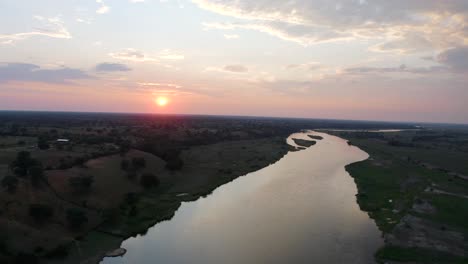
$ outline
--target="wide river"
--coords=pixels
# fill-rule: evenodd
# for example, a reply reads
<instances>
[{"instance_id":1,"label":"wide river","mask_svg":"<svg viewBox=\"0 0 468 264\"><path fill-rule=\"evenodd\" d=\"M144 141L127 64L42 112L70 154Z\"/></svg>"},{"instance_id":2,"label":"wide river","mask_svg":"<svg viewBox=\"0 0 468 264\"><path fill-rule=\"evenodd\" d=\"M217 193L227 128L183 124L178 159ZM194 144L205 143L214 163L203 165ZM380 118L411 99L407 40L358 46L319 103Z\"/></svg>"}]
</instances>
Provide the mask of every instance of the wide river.
<instances>
[{"instance_id":1,"label":"wide river","mask_svg":"<svg viewBox=\"0 0 468 264\"><path fill-rule=\"evenodd\" d=\"M211 195L193 202L183 203L170 221L161 222L150 229L146 235L129 238L121 246L129 251L122 257L103 259L102 264L186 264L207 264L310 263L374 263L373 254L384 243L375 224L366 213L361 211L356 202L357 189L352 177L345 171L345 165L367 159L368 154L356 147L350 146L343 139L323 133L310 132L293 134L286 140L293 145L292 138L307 138L307 133L325 137L315 145L305 150L289 153L279 161L258 171L250 173L216 189Z\"/></svg>"}]
</instances>

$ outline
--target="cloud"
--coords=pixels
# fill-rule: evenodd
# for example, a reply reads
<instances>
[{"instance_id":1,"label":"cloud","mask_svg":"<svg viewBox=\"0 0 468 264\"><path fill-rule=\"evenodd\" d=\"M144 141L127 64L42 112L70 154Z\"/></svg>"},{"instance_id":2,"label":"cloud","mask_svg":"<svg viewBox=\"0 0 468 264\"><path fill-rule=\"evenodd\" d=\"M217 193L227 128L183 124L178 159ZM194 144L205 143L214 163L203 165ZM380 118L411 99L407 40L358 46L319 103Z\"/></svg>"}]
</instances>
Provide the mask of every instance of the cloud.
<instances>
[{"instance_id":1,"label":"cloud","mask_svg":"<svg viewBox=\"0 0 468 264\"><path fill-rule=\"evenodd\" d=\"M8 63L6 64L0 64L0 83L3 83L15 81L33 82L56 83L67 83L72 80L91 79L95 78L82 71L82 70L63 67L56 69L41 69L41 67L37 65L24 63Z\"/></svg>"},{"instance_id":2,"label":"cloud","mask_svg":"<svg viewBox=\"0 0 468 264\"><path fill-rule=\"evenodd\" d=\"M131 68L124 64L114 63L101 63L97 65L96 64L95 70L99 72L122 72L131 71Z\"/></svg>"},{"instance_id":3,"label":"cloud","mask_svg":"<svg viewBox=\"0 0 468 264\"><path fill-rule=\"evenodd\" d=\"M17 41L27 39L36 36L41 36L53 38L66 39L70 39L73 37L70 33L65 27L62 22L60 18L56 17L52 18L45 18L40 16L36 16L33 18L41 24L32 31L28 32L17 33L11 34L0 34L0 44L12 44Z\"/></svg>"},{"instance_id":4,"label":"cloud","mask_svg":"<svg viewBox=\"0 0 468 264\"><path fill-rule=\"evenodd\" d=\"M110 7L105 4L103 0L96 0L96 4L97 2L100 6L96 11L96 13L101 14L105 14L109 12L110 11Z\"/></svg>"},{"instance_id":5,"label":"cloud","mask_svg":"<svg viewBox=\"0 0 468 264\"><path fill-rule=\"evenodd\" d=\"M468 46L461 46L463 47L458 47L449 49L442 52L436 57L436 61L449 67L453 70L457 72L467 72L468 70Z\"/></svg>"},{"instance_id":6,"label":"cloud","mask_svg":"<svg viewBox=\"0 0 468 264\"><path fill-rule=\"evenodd\" d=\"M200 94L204 94L202 90L189 89L177 84L169 83L144 82L137 83L139 87L140 88L137 89L143 92L147 92L150 91L154 95L177 96L181 95Z\"/></svg>"},{"instance_id":7,"label":"cloud","mask_svg":"<svg viewBox=\"0 0 468 264\"><path fill-rule=\"evenodd\" d=\"M131 48L123 50L109 54L112 58L136 62L154 62L156 63L162 60L184 60L185 56L178 52L167 49L163 50L156 55L148 55L141 51Z\"/></svg>"},{"instance_id":8,"label":"cloud","mask_svg":"<svg viewBox=\"0 0 468 264\"><path fill-rule=\"evenodd\" d=\"M343 69L342 73L358 75L365 74L383 74L400 73L423 74L445 73L450 72L448 68L444 66L419 67L408 67L404 64L397 67L354 67Z\"/></svg>"},{"instance_id":9,"label":"cloud","mask_svg":"<svg viewBox=\"0 0 468 264\"><path fill-rule=\"evenodd\" d=\"M286 68L292 70L297 69L309 71L313 71L321 69L325 68L324 67L324 66L317 62L309 62L311 63L293 64L287 65Z\"/></svg>"},{"instance_id":10,"label":"cloud","mask_svg":"<svg viewBox=\"0 0 468 264\"><path fill-rule=\"evenodd\" d=\"M112 53L109 54L109 56L116 59L125 60L136 62L157 62L158 60L152 57L150 57L142 52L135 49L129 48L128 49L122 50L118 52Z\"/></svg>"},{"instance_id":11,"label":"cloud","mask_svg":"<svg viewBox=\"0 0 468 264\"><path fill-rule=\"evenodd\" d=\"M176 84L166 83L161 83L145 82L141 82L137 84L144 87L150 87L165 88L169 88L173 89L173 88L177 89L183 87L181 86Z\"/></svg>"},{"instance_id":12,"label":"cloud","mask_svg":"<svg viewBox=\"0 0 468 264\"><path fill-rule=\"evenodd\" d=\"M324 31L312 26L293 24L287 24L280 22L271 22L267 23L263 22L253 23L229 23L205 22L201 24L206 29L236 30L237 29L253 30L268 34L283 40L288 41L295 42L301 45L306 46L314 44L342 40L348 40L352 37L343 33L329 31Z\"/></svg>"},{"instance_id":13,"label":"cloud","mask_svg":"<svg viewBox=\"0 0 468 264\"><path fill-rule=\"evenodd\" d=\"M223 69L224 71L236 73L244 73L248 71L248 68L242 65L226 65Z\"/></svg>"},{"instance_id":14,"label":"cloud","mask_svg":"<svg viewBox=\"0 0 468 264\"><path fill-rule=\"evenodd\" d=\"M200 7L216 13L235 18L241 22L232 23L223 29L246 29L260 31L280 38L284 40L293 41L302 45L310 45L318 43L355 39L381 41L371 49L380 52L385 51L403 53L418 52L430 49L442 49L459 45L468 41L467 19L468 15L468 1L462 0L453 0L445 1L435 0L417 1L395 0L391 1L383 0L365 1L351 0L347 1L337 0L298 0L294 1L274 0L259 0L255 1L245 0L230 1L226 0L191 0ZM213 26L215 22L208 25Z\"/></svg>"},{"instance_id":15,"label":"cloud","mask_svg":"<svg viewBox=\"0 0 468 264\"><path fill-rule=\"evenodd\" d=\"M165 49L159 53L158 58L168 60L182 60L186 57L185 56L178 52L167 49Z\"/></svg>"},{"instance_id":16,"label":"cloud","mask_svg":"<svg viewBox=\"0 0 468 264\"><path fill-rule=\"evenodd\" d=\"M225 39L238 39L239 37L239 35L235 34L225 34L223 35Z\"/></svg>"}]
</instances>

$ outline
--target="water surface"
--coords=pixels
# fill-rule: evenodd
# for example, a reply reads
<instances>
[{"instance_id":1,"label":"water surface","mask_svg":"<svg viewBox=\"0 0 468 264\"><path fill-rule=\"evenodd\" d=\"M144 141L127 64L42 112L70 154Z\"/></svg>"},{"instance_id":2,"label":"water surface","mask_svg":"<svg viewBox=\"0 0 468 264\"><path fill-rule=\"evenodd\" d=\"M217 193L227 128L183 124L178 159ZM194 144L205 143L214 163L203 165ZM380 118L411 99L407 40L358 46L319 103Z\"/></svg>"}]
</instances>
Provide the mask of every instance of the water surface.
<instances>
[{"instance_id":1,"label":"water surface","mask_svg":"<svg viewBox=\"0 0 468 264\"><path fill-rule=\"evenodd\" d=\"M193 202L183 203L172 220L160 223L150 229L146 235L130 238L121 245L129 251L124 257L103 259L103 264L118 264L122 263L143 264L159 263L163 264L242 263L247 264L270 263L374 263L373 254L383 243L380 233L373 222L365 212L360 211L355 198L357 191L354 181L345 170L345 165L366 159L368 155L360 149L348 145L346 141L337 137L321 133L309 132L325 137L315 145L303 151L289 153L282 159L273 165L239 178L232 182L220 187L209 196ZM288 138L289 144L294 144L290 138L308 138L306 133L297 133Z\"/></svg>"}]
</instances>

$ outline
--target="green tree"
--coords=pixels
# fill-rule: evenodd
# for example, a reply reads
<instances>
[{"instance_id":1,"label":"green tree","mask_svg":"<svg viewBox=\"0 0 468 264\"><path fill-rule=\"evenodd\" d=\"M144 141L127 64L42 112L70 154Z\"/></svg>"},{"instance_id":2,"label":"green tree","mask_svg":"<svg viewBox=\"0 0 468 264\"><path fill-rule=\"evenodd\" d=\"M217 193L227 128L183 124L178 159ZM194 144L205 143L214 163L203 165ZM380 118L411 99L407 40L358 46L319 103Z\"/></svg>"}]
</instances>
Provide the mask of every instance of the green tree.
<instances>
[{"instance_id":1,"label":"green tree","mask_svg":"<svg viewBox=\"0 0 468 264\"><path fill-rule=\"evenodd\" d=\"M38 148L42 150L45 150L50 148L50 146L46 138L42 137L39 137L38 142Z\"/></svg>"},{"instance_id":2,"label":"green tree","mask_svg":"<svg viewBox=\"0 0 468 264\"><path fill-rule=\"evenodd\" d=\"M94 177L91 175L88 175L84 176L80 176L70 177L68 181L70 186L76 194L77 193L84 193L89 191L94 181Z\"/></svg>"},{"instance_id":3,"label":"green tree","mask_svg":"<svg viewBox=\"0 0 468 264\"><path fill-rule=\"evenodd\" d=\"M85 211L82 210L77 208L68 208L66 212L66 217L70 227L74 229L78 229L82 227L83 225L84 224L88 222L88 218Z\"/></svg>"},{"instance_id":4,"label":"green tree","mask_svg":"<svg viewBox=\"0 0 468 264\"><path fill-rule=\"evenodd\" d=\"M44 175L44 171L42 165L40 163L36 165L31 167L29 170L30 179L33 186L37 186L39 185L41 180L45 179Z\"/></svg>"},{"instance_id":5,"label":"green tree","mask_svg":"<svg viewBox=\"0 0 468 264\"><path fill-rule=\"evenodd\" d=\"M151 173L143 173L140 180L140 184L146 189L148 189L159 186L160 182L159 178L153 174Z\"/></svg>"},{"instance_id":6,"label":"green tree","mask_svg":"<svg viewBox=\"0 0 468 264\"><path fill-rule=\"evenodd\" d=\"M139 169L147 167L146 166L146 162L145 158L141 157L134 157L132 160L132 164L135 169Z\"/></svg>"},{"instance_id":7,"label":"green tree","mask_svg":"<svg viewBox=\"0 0 468 264\"><path fill-rule=\"evenodd\" d=\"M124 159L122 160L121 161L120 166L122 170L127 171L129 168L130 164L128 160Z\"/></svg>"},{"instance_id":8,"label":"green tree","mask_svg":"<svg viewBox=\"0 0 468 264\"><path fill-rule=\"evenodd\" d=\"M8 192L13 193L15 192L18 184L18 180L15 176L9 175L7 176L6 176L2 179L1 183L3 187L7 188Z\"/></svg>"},{"instance_id":9,"label":"green tree","mask_svg":"<svg viewBox=\"0 0 468 264\"><path fill-rule=\"evenodd\" d=\"M50 218L53 216L53 210L49 205L39 204L31 204L29 207L29 215L37 222L41 223Z\"/></svg>"}]
</instances>

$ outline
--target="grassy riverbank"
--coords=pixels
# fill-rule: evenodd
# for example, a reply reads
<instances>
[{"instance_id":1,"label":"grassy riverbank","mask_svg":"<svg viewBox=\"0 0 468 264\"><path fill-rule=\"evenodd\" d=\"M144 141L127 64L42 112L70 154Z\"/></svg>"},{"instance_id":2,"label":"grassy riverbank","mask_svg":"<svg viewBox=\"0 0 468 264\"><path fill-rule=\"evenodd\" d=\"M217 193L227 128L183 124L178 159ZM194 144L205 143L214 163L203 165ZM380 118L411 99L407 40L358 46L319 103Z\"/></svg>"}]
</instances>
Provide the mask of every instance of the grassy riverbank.
<instances>
[{"instance_id":1,"label":"grassy riverbank","mask_svg":"<svg viewBox=\"0 0 468 264\"><path fill-rule=\"evenodd\" d=\"M138 192L138 198L131 203L125 202L119 205L117 209L113 209L114 216L104 222L96 228L91 230L81 239L73 244L66 259L60 259L61 263L95 263L103 257L105 253L119 246L124 239L137 234L143 234L152 226L161 221L171 219L183 201L192 201L209 194L219 186L231 181L240 176L267 166L275 162L285 155L289 149L283 138L266 138L268 139L232 141L194 147L182 152L181 156L184 162L184 168L173 172L164 170L164 161L158 167L156 160L153 165L152 171L159 171L158 175L161 180L160 186L154 190ZM118 159L108 164L118 163L120 159L129 158L117 156L108 159ZM98 163L106 167L104 162L95 160L89 163ZM132 181L122 177L128 184L133 185ZM124 194L129 190L125 189L120 192ZM128 155L136 155L132 150ZM123 196L115 200L121 202ZM107 183L112 184L111 177ZM114 188L118 188L114 180ZM93 193L99 196L105 194Z\"/></svg>"},{"instance_id":2,"label":"grassy riverbank","mask_svg":"<svg viewBox=\"0 0 468 264\"><path fill-rule=\"evenodd\" d=\"M371 158L365 161L349 165L347 169L355 180L358 188L357 200L362 210L369 213L385 236L385 246L376 255L377 260L382 263L389 261L419 263L467 263L468 242L464 239L468 234L468 181L466 177L468 170L464 161L468 160L468 153L465 147L468 132L430 131L408 131L395 133L337 133L343 137L349 139L352 144L357 146L369 153Z\"/></svg>"}]
</instances>

